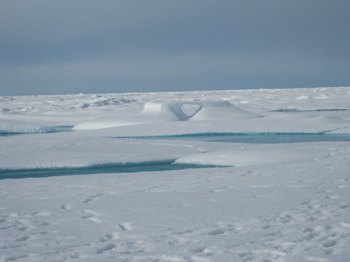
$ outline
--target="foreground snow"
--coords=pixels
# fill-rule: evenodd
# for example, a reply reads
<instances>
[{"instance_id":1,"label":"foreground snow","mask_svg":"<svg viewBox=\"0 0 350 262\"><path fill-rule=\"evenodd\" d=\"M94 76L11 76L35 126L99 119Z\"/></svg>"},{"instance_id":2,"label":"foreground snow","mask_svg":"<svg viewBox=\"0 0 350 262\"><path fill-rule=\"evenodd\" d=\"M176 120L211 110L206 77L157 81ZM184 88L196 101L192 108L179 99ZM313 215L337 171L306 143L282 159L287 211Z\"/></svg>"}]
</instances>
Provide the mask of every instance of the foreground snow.
<instances>
[{"instance_id":1,"label":"foreground snow","mask_svg":"<svg viewBox=\"0 0 350 262\"><path fill-rule=\"evenodd\" d=\"M0 180L0 258L4 261L264 261L346 261L350 255L350 149L348 141L307 142L275 144L230 143L172 139L166 136L175 135L213 133L279 133L350 134L350 88L316 88L312 89L222 91L175 93L149 93L61 96L1 97L0 131L4 133L39 133L0 137L0 176L10 170L21 169L88 167L98 165L135 165L152 162L172 161L176 164L214 165L218 167L156 172L101 174ZM67 126L74 127L75 132L56 132ZM141 139L140 136L162 136L161 139Z\"/></svg>"}]
</instances>

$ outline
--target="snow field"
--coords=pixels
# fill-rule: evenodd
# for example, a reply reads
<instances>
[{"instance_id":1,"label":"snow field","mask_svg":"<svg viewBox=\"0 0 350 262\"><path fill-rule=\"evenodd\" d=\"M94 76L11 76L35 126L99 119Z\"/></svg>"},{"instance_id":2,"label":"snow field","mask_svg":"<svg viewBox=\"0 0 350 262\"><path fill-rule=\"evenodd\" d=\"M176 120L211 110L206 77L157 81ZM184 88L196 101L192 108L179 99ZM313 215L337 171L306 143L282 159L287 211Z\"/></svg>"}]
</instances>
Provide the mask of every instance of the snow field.
<instances>
[{"instance_id":1,"label":"snow field","mask_svg":"<svg viewBox=\"0 0 350 262\"><path fill-rule=\"evenodd\" d=\"M348 194L350 178L348 174L349 162L344 155L348 150L340 145L329 152L330 156L316 165L311 165L308 159L292 163L273 163L231 168L220 168L126 174L107 174L35 179L11 180L1 180L1 195L3 202L1 220L3 260L38 261L44 258L49 260L116 261L266 261L346 261L349 254L348 244L350 239L349 200Z\"/></svg>"},{"instance_id":2,"label":"snow field","mask_svg":"<svg viewBox=\"0 0 350 262\"><path fill-rule=\"evenodd\" d=\"M346 136L350 130L350 87L333 88L217 91L169 93L149 93L16 97L0 97L0 129L8 135L0 137L0 175L10 170L22 169L87 167L108 164L140 164L150 162L173 161L184 164L215 165L220 167L152 172L98 174L74 176L14 179L0 179L0 261L189 261L347 261L350 255L350 172L350 141L338 141L261 144L211 142L171 139L166 136L211 133L292 133L323 134L340 133ZM76 131L49 133L57 126L73 126ZM32 134L8 136L19 131ZM147 136L163 136L161 140Z\"/></svg>"}]
</instances>

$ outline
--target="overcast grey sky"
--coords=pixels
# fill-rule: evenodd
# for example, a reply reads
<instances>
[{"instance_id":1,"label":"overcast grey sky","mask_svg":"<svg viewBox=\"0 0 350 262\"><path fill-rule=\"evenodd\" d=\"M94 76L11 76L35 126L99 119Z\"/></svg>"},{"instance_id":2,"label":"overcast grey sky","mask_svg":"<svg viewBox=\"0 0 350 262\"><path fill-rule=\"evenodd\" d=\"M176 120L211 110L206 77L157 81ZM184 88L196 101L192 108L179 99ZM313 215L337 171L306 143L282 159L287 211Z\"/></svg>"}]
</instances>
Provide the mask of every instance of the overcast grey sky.
<instances>
[{"instance_id":1,"label":"overcast grey sky","mask_svg":"<svg viewBox=\"0 0 350 262\"><path fill-rule=\"evenodd\" d=\"M262 88L281 88L331 86L350 86L350 0L292 0L168 0L51 0L0 0L0 95L20 95L86 93L166 91Z\"/></svg>"}]
</instances>

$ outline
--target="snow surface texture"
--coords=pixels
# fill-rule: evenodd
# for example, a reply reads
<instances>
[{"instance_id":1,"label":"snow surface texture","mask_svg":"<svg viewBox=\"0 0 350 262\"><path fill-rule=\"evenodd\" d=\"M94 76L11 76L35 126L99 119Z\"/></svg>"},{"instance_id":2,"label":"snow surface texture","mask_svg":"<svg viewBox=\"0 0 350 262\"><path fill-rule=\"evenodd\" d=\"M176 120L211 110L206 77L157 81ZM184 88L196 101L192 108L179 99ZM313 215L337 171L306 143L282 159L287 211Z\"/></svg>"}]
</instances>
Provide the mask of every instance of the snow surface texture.
<instances>
[{"instance_id":1,"label":"snow surface texture","mask_svg":"<svg viewBox=\"0 0 350 262\"><path fill-rule=\"evenodd\" d=\"M350 135L350 87L333 88L217 91L169 93L134 93L124 94L0 97L0 176L15 170L31 170L45 168L72 168L108 165L140 165L150 163L166 163L222 166L209 168L161 171L62 176L41 178L0 179L0 261L7 261L331 261L348 261L350 254L350 141L336 141L285 143L239 143L209 142L191 139L206 134L256 135L267 136L277 134L291 137L297 133L320 135Z\"/></svg>"}]
</instances>

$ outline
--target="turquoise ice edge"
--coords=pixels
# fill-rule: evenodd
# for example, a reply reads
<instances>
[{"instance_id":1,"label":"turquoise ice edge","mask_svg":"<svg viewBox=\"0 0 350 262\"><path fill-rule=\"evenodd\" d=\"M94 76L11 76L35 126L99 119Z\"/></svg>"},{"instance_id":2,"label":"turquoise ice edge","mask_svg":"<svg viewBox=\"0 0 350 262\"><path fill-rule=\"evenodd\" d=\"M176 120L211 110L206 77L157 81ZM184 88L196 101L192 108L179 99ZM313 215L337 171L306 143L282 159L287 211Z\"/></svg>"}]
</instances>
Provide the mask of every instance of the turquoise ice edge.
<instances>
[{"instance_id":1,"label":"turquoise ice edge","mask_svg":"<svg viewBox=\"0 0 350 262\"><path fill-rule=\"evenodd\" d=\"M287 132L220 132L195 133L168 135L144 136L114 136L109 138L132 139L159 139L182 140L193 140L211 142L218 142L241 143L287 143L310 142L333 141L350 141L350 134L329 134L329 132L335 131L333 130L329 131L325 131L314 133L301 132L297 133Z\"/></svg>"},{"instance_id":2,"label":"turquoise ice edge","mask_svg":"<svg viewBox=\"0 0 350 262\"><path fill-rule=\"evenodd\" d=\"M203 165L187 164L180 164L174 163L175 159L170 161L154 161L137 163L115 164L105 164L80 167L35 168L31 169L6 169L0 170L0 180L7 179L37 178L50 177L64 176L81 175L87 175L107 173L125 173L148 172L164 171L181 170L189 169L208 168L220 168L228 166Z\"/></svg>"}]
</instances>

